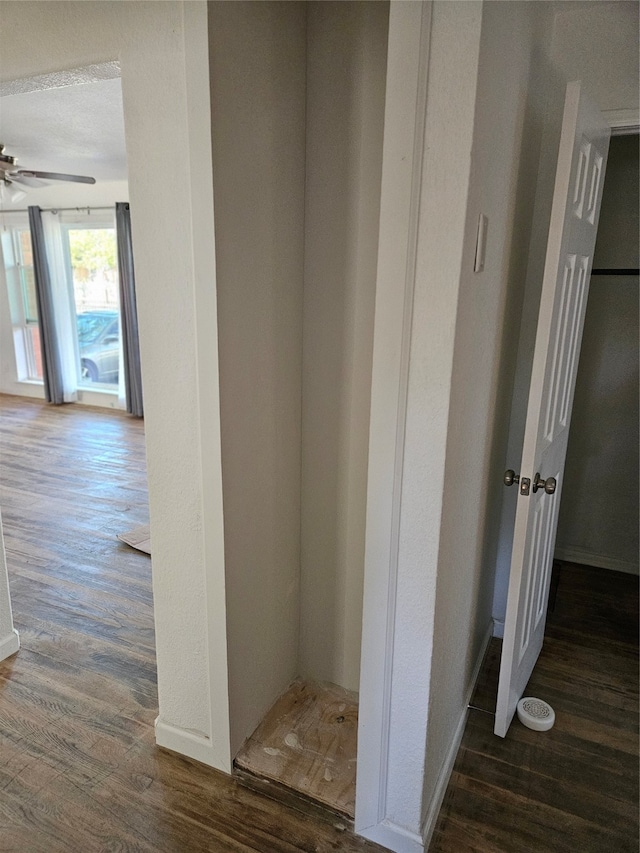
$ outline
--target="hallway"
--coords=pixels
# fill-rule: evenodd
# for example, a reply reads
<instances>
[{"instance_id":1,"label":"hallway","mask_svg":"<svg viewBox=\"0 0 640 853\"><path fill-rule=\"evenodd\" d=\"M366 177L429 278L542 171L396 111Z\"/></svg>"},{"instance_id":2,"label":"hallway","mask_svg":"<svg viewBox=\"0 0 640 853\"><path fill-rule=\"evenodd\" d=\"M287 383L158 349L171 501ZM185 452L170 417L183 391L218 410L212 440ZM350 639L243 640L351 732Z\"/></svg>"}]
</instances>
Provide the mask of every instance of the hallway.
<instances>
[{"instance_id":1,"label":"hallway","mask_svg":"<svg viewBox=\"0 0 640 853\"><path fill-rule=\"evenodd\" d=\"M557 713L554 727L546 733L531 731L514 719L505 740L492 735L501 641L493 639L473 698L465 731L431 845L429 853L566 853L633 853L638 850L638 578L632 575L567 563L555 567L544 647L525 693L548 701Z\"/></svg>"}]
</instances>

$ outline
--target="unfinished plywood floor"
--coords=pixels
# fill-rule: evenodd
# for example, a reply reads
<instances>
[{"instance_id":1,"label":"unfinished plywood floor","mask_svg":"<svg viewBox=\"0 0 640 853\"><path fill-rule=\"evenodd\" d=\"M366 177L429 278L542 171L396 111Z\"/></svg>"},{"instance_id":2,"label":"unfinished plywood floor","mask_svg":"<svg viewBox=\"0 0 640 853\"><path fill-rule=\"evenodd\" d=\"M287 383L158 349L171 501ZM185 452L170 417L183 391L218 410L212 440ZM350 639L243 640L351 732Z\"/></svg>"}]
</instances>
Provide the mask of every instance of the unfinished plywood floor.
<instances>
[{"instance_id":1,"label":"unfinished plywood floor","mask_svg":"<svg viewBox=\"0 0 640 853\"><path fill-rule=\"evenodd\" d=\"M235 760L236 768L257 777L267 779L292 789L340 813L353 818L355 810L356 745L358 704L356 694L335 685L297 681L277 701L254 733L247 741Z\"/></svg>"}]
</instances>

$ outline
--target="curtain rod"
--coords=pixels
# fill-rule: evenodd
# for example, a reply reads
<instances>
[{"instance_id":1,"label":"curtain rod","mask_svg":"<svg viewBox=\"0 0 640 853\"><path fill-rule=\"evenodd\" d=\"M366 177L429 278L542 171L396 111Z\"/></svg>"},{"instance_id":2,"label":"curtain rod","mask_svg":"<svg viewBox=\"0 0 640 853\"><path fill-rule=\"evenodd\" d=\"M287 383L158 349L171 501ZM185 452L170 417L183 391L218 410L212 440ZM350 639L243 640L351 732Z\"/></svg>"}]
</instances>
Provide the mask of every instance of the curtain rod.
<instances>
[{"instance_id":1,"label":"curtain rod","mask_svg":"<svg viewBox=\"0 0 640 853\"><path fill-rule=\"evenodd\" d=\"M115 204L112 206L88 206L66 207L41 208L41 212L51 212L55 213L62 212L80 212L96 210L108 210L115 211ZM21 213L28 213L28 208L21 209L0 210L0 214Z\"/></svg>"},{"instance_id":2,"label":"curtain rod","mask_svg":"<svg viewBox=\"0 0 640 853\"><path fill-rule=\"evenodd\" d=\"M591 275L610 276L637 276L640 271L638 268L604 268L602 269L592 269Z\"/></svg>"}]
</instances>

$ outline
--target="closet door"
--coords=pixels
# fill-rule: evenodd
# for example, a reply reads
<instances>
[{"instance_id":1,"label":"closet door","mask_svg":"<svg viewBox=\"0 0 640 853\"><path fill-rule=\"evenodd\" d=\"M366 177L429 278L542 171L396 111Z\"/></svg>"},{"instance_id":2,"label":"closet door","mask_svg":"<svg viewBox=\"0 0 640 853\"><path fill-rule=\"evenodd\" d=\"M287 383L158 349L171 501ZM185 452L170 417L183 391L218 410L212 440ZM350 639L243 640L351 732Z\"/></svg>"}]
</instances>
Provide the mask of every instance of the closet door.
<instances>
[{"instance_id":1,"label":"closet door","mask_svg":"<svg viewBox=\"0 0 640 853\"><path fill-rule=\"evenodd\" d=\"M609 125L583 92L578 81L567 87L546 257L520 473L505 472L505 484L519 488L494 732L504 738L542 647L554 546L575 384L610 136Z\"/></svg>"}]
</instances>

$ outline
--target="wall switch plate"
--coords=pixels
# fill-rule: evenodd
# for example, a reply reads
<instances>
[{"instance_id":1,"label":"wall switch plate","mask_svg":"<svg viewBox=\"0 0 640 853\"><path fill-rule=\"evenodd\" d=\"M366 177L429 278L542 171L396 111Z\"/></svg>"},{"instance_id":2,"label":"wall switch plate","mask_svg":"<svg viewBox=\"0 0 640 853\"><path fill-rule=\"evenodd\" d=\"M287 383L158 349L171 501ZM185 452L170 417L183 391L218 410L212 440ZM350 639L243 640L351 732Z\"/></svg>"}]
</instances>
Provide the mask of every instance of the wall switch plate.
<instances>
[{"instance_id":1,"label":"wall switch plate","mask_svg":"<svg viewBox=\"0 0 640 853\"><path fill-rule=\"evenodd\" d=\"M482 272L484 269L486 248L486 244L488 224L488 219L486 215L480 214L478 222L477 238L475 258L474 269L475 272Z\"/></svg>"}]
</instances>

